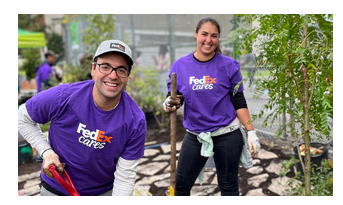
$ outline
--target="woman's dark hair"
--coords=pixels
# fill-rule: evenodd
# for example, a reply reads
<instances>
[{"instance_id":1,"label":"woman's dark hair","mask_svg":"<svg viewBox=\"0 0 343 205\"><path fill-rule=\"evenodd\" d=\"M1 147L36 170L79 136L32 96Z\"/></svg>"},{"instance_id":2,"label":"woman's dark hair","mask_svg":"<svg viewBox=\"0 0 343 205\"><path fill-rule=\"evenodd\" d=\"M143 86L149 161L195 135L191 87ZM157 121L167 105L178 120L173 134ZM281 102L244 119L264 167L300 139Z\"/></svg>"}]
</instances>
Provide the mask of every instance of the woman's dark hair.
<instances>
[{"instance_id":1,"label":"woman's dark hair","mask_svg":"<svg viewBox=\"0 0 343 205\"><path fill-rule=\"evenodd\" d=\"M168 51L167 45L162 44L162 45L159 46L159 55L160 55L164 56Z\"/></svg>"},{"instance_id":2,"label":"woman's dark hair","mask_svg":"<svg viewBox=\"0 0 343 205\"><path fill-rule=\"evenodd\" d=\"M220 36L221 31L219 23L214 19L209 17L205 18L204 18L199 21L196 28L195 32L198 33L199 30L203 24L209 22L217 27L219 36ZM215 50L215 52L223 53L222 52L220 48L220 44L218 40L218 44Z\"/></svg>"}]
</instances>

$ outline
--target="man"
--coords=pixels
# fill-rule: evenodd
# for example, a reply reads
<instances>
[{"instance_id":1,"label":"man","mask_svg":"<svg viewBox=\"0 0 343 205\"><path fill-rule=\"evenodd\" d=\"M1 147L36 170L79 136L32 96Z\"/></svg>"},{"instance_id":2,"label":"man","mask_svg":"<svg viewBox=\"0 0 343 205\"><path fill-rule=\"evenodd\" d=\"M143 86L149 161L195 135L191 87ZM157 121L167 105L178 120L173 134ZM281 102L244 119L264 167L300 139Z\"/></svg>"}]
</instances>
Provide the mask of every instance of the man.
<instances>
[{"instance_id":1,"label":"man","mask_svg":"<svg viewBox=\"0 0 343 205\"><path fill-rule=\"evenodd\" d=\"M56 57L56 56L53 51L47 51L49 52L45 53L45 61L38 69L36 76L37 89L37 93L41 91L42 91L42 83L44 84L43 88L47 89L48 88L51 86L49 82L50 78L50 74L53 72L52 65L54 64Z\"/></svg>"},{"instance_id":2,"label":"man","mask_svg":"<svg viewBox=\"0 0 343 205\"><path fill-rule=\"evenodd\" d=\"M41 195L69 195L56 180L48 169L50 164L55 164L59 173L66 170L80 195L132 195L134 187L138 160L144 155L144 145L146 134L146 123L144 113L127 93L125 89L133 62L130 47L118 40L106 40L100 44L94 56L91 73L93 79L72 84L63 84L49 89L36 95L19 108L18 123L19 131L24 138L39 152L43 159L41 176L42 182ZM51 120L48 143L44 138L37 123L44 124Z\"/></svg>"}]
</instances>

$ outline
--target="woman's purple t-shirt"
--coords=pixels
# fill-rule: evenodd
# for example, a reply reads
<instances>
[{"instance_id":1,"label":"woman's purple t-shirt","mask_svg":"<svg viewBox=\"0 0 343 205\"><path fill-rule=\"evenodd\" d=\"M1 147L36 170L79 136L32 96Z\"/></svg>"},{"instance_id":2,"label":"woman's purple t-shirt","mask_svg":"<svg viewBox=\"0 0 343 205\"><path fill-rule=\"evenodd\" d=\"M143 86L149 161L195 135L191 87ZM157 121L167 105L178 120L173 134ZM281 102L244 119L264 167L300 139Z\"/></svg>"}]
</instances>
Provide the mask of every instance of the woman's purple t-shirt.
<instances>
[{"instance_id":1,"label":"woman's purple t-shirt","mask_svg":"<svg viewBox=\"0 0 343 205\"><path fill-rule=\"evenodd\" d=\"M29 114L34 121L41 124L51 121L49 132L49 142L62 163L66 163L65 169L68 173L76 188L81 195L98 195L112 189L117 160L121 157L127 160L136 160L142 157L144 153L144 146L146 134L146 124L145 115L131 97L123 90L120 101L117 107L110 111L104 111L98 108L93 101L92 92L94 81L90 80L72 84L63 84L41 92L26 102L26 106ZM69 195L57 181L46 176L42 173L42 179L52 187L61 193Z\"/></svg>"},{"instance_id":2,"label":"woman's purple t-shirt","mask_svg":"<svg viewBox=\"0 0 343 205\"><path fill-rule=\"evenodd\" d=\"M183 124L185 128L196 133L207 132L211 132L228 125L236 118L236 113L230 98L229 91L234 92L235 86L243 80L239 70L240 66L237 61L218 53L209 61L205 62L199 62L195 60L192 52L176 61L171 68L168 83L168 92L170 92L171 82L171 75L174 71L177 75L177 90L183 94L184 100L184 117ZM240 84L236 92L243 92L243 84Z\"/></svg>"}]
</instances>

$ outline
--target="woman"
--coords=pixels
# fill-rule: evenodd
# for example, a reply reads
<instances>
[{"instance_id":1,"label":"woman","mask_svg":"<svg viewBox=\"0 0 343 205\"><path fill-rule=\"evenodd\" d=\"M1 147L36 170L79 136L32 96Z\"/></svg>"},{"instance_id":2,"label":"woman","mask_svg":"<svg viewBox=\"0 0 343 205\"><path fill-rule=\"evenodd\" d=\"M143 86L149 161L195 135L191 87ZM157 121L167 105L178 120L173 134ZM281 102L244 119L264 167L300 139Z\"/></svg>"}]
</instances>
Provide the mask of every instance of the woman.
<instances>
[{"instance_id":1,"label":"woman","mask_svg":"<svg viewBox=\"0 0 343 205\"><path fill-rule=\"evenodd\" d=\"M168 70L170 66L170 57L167 46L165 45L160 45L159 48L158 58L155 58L157 57L153 55L152 57L155 63L156 69L161 72L168 71Z\"/></svg>"},{"instance_id":2,"label":"woman","mask_svg":"<svg viewBox=\"0 0 343 205\"><path fill-rule=\"evenodd\" d=\"M170 112L174 111L182 105L184 100L184 117L183 124L187 131L180 152L176 174L176 180L175 195L190 195L190 191L197 177L203 168L208 158L213 156L215 161L218 179L218 183L221 191L221 195L239 195L238 182L238 170L241 156L245 142L240 129L242 123L248 134L248 144L251 158L247 150L249 160L257 154L260 148L260 145L254 129L243 93L242 77L239 70L240 66L236 61L226 56L222 55L219 47L220 27L216 20L209 18L205 18L199 21L194 34L197 43L197 47L195 52L181 58L176 61L171 68L169 76L168 87L168 96L163 105L166 112ZM177 75L177 87L178 95L176 99L171 98L170 93L170 86L171 82L170 77L174 71Z\"/></svg>"}]
</instances>

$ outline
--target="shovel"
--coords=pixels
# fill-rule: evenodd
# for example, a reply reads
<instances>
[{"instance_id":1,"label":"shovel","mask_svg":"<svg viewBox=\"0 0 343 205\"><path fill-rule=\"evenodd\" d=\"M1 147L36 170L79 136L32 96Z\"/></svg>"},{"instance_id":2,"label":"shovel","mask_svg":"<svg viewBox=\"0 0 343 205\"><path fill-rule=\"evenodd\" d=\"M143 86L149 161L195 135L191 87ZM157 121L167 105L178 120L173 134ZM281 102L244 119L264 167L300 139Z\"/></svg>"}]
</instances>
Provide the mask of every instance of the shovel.
<instances>
[{"instance_id":1,"label":"shovel","mask_svg":"<svg viewBox=\"0 0 343 205\"><path fill-rule=\"evenodd\" d=\"M177 122L176 110L170 113L170 115L171 135L170 133L171 141L171 159L170 163L171 167L170 186L168 187L170 196L174 196L174 192L176 181L176 130L177 126L176 122ZM177 90L176 73L172 73L171 78L171 96L174 98L176 98Z\"/></svg>"},{"instance_id":2,"label":"shovel","mask_svg":"<svg viewBox=\"0 0 343 205\"><path fill-rule=\"evenodd\" d=\"M56 168L56 166L52 164L52 165L49 166L49 170L54 176L61 186L72 196L80 196L80 195L74 186L67 172L64 169L62 173L66 181L63 180L61 176L57 173Z\"/></svg>"}]
</instances>

